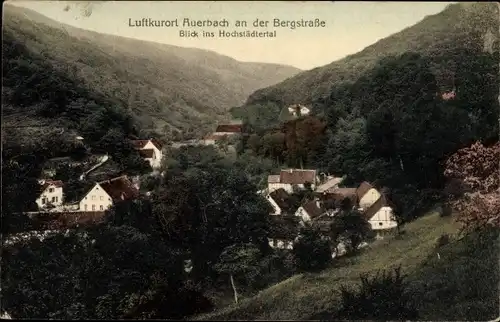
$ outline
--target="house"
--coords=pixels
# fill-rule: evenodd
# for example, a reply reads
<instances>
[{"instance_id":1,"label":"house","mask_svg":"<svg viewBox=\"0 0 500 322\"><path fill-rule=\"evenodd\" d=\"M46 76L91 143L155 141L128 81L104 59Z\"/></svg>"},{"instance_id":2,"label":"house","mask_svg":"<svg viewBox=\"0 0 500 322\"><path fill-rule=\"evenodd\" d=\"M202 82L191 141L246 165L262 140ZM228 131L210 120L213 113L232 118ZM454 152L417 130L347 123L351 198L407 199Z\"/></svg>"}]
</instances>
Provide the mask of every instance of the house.
<instances>
[{"instance_id":1,"label":"house","mask_svg":"<svg viewBox=\"0 0 500 322\"><path fill-rule=\"evenodd\" d=\"M96 183L92 189L83 197L79 203L79 211L106 211L114 204L118 202L137 198L139 194L137 187L125 176L121 176L113 179L103 181Z\"/></svg>"},{"instance_id":2,"label":"house","mask_svg":"<svg viewBox=\"0 0 500 322\"><path fill-rule=\"evenodd\" d=\"M40 187L40 193L39 197L35 201L40 209L49 208L52 206L56 207L62 205L63 201L63 182L59 180L51 180L48 179L39 181Z\"/></svg>"},{"instance_id":3,"label":"house","mask_svg":"<svg viewBox=\"0 0 500 322\"><path fill-rule=\"evenodd\" d=\"M367 219L371 226L372 230L376 231L385 230L395 229L398 225L392 209L388 204L386 197L382 193L378 200L369 207L363 212L363 216Z\"/></svg>"},{"instance_id":4,"label":"house","mask_svg":"<svg viewBox=\"0 0 500 322\"><path fill-rule=\"evenodd\" d=\"M377 201L381 196L381 194L369 183L365 181L360 184L356 191L357 198L360 210L365 210Z\"/></svg>"},{"instance_id":5,"label":"house","mask_svg":"<svg viewBox=\"0 0 500 322\"><path fill-rule=\"evenodd\" d=\"M319 218L320 216L328 214L327 210L324 208L322 202L318 200L312 200L299 207L295 213L295 216L301 218L303 222L308 222L315 219Z\"/></svg>"},{"instance_id":6,"label":"house","mask_svg":"<svg viewBox=\"0 0 500 322\"><path fill-rule=\"evenodd\" d=\"M329 176L326 181L322 183L316 188L316 192L321 193L325 192L325 191L333 189L338 188L338 185L345 179L342 177L337 177Z\"/></svg>"},{"instance_id":7,"label":"house","mask_svg":"<svg viewBox=\"0 0 500 322\"><path fill-rule=\"evenodd\" d=\"M294 169L283 169L280 173L278 181L278 175L268 176L268 188L270 192L282 188L289 193L294 193L294 187L301 189L305 189L307 184L311 184L311 189L315 189L317 181L316 170Z\"/></svg>"},{"instance_id":8,"label":"house","mask_svg":"<svg viewBox=\"0 0 500 322\"><path fill-rule=\"evenodd\" d=\"M153 169L157 169L160 168L163 157L162 148L163 150L163 146L158 140L152 139L146 140L130 140L136 150L138 150L141 156L147 161L148 161Z\"/></svg>"},{"instance_id":9,"label":"house","mask_svg":"<svg viewBox=\"0 0 500 322\"><path fill-rule=\"evenodd\" d=\"M272 216L269 234L268 238L269 246L273 248L290 250L293 249L293 245L299 235L299 231L300 227L298 218L294 217Z\"/></svg>"},{"instance_id":10,"label":"house","mask_svg":"<svg viewBox=\"0 0 500 322\"><path fill-rule=\"evenodd\" d=\"M293 205L292 204L291 196L282 188L270 192L272 193L267 194L266 198L270 203L274 210L270 215L282 215L289 214L292 210Z\"/></svg>"},{"instance_id":11,"label":"house","mask_svg":"<svg viewBox=\"0 0 500 322\"><path fill-rule=\"evenodd\" d=\"M243 128L243 124L240 122L236 123L228 124L222 124L217 126L216 131L212 133L205 136L203 140L204 145L215 145L218 141L234 137L241 135Z\"/></svg>"},{"instance_id":12,"label":"house","mask_svg":"<svg viewBox=\"0 0 500 322\"><path fill-rule=\"evenodd\" d=\"M295 104L288 107L288 111L294 116L297 117L309 115L311 111L310 110L309 108L301 104Z\"/></svg>"}]
</instances>

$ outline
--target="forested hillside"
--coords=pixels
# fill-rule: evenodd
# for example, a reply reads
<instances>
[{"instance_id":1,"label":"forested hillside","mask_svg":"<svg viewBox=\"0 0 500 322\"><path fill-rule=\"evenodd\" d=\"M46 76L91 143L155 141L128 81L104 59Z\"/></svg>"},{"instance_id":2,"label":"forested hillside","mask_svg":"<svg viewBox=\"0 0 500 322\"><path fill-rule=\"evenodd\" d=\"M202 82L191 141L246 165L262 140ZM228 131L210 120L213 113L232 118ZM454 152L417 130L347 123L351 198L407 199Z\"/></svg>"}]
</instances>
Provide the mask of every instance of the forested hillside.
<instances>
[{"instance_id":1,"label":"forested hillside","mask_svg":"<svg viewBox=\"0 0 500 322\"><path fill-rule=\"evenodd\" d=\"M255 93L249 100L249 104L231 111L246 120L253 132L245 141L245 149L280 162L283 166L316 168L327 173L347 176L346 184L358 184L365 179L386 190L403 220L413 218L442 197L442 190L446 183L443 173L443 162L450 154L479 140L487 145L498 141L498 118L499 114L498 93L499 76L498 71L498 28L492 29L495 19L498 27L498 15L493 4L451 5L441 13L431 17L352 56L319 69L303 73L274 87ZM313 104L313 115L284 123L279 120L279 111L289 103L305 103ZM331 76L300 84L294 82L320 72ZM443 98L442 94L454 90L452 99ZM361 69L351 68L354 61Z\"/></svg>"},{"instance_id":2,"label":"forested hillside","mask_svg":"<svg viewBox=\"0 0 500 322\"><path fill-rule=\"evenodd\" d=\"M276 85L257 91L250 96L246 105L250 105L272 101L285 105L299 103L307 103L311 104L328 98L333 90L340 84L354 82L366 72L373 68L381 58L411 52L415 52L431 59L431 66L433 73L437 76L439 86L445 89L451 89L453 85L453 75L460 72L460 55L456 56L456 49L481 50L485 48L498 46L498 41L488 35L488 31L494 35L498 34L498 15L495 3L463 3L461 4L451 4L443 11L437 14L426 17L422 21L395 34L381 40L359 52L325 66L303 72Z\"/></svg>"},{"instance_id":3,"label":"forested hillside","mask_svg":"<svg viewBox=\"0 0 500 322\"><path fill-rule=\"evenodd\" d=\"M96 109L88 104L111 105L118 113L131 115L142 129L166 132L178 131L199 133L212 128L214 121L225 118L228 109L244 102L248 95L256 89L274 84L291 76L300 71L293 67L269 64L245 63L205 50L178 47L91 32L58 23L30 10L6 4L3 15L4 19L3 34L4 74L3 79L5 96L3 101L10 107L4 110L5 121L14 121L27 115L32 116L38 123L47 117L61 119L63 125L68 117L85 124L85 114ZM78 100L75 93L88 92L102 99L91 98L88 102ZM48 89L67 88L57 95ZM57 104L49 95L56 96Z\"/></svg>"}]
</instances>

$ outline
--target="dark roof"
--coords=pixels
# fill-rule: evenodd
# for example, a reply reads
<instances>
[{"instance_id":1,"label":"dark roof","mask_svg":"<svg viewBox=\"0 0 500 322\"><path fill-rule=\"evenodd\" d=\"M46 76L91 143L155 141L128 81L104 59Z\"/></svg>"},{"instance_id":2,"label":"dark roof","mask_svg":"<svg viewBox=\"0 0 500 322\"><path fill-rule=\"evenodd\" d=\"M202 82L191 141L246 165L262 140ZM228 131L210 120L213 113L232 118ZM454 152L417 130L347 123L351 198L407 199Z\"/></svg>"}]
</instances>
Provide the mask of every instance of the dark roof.
<instances>
[{"instance_id":1,"label":"dark roof","mask_svg":"<svg viewBox=\"0 0 500 322\"><path fill-rule=\"evenodd\" d=\"M142 149L150 140L160 151L163 145L159 140L151 138L152 139L145 139L135 140L131 140L131 142L136 149Z\"/></svg>"},{"instance_id":2,"label":"dark roof","mask_svg":"<svg viewBox=\"0 0 500 322\"><path fill-rule=\"evenodd\" d=\"M294 240L298 236L300 228L299 224L300 218L293 216L270 216L271 223L269 228L269 237L278 239L287 240Z\"/></svg>"},{"instance_id":3,"label":"dark roof","mask_svg":"<svg viewBox=\"0 0 500 322\"><path fill-rule=\"evenodd\" d=\"M154 154L155 151L152 149L141 149L143 150L139 150L139 154L144 158L153 158Z\"/></svg>"},{"instance_id":4,"label":"dark roof","mask_svg":"<svg viewBox=\"0 0 500 322\"><path fill-rule=\"evenodd\" d=\"M303 184L307 182L314 184L316 181L316 170L289 169L281 170L280 175L280 183L287 184Z\"/></svg>"},{"instance_id":5,"label":"dark roof","mask_svg":"<svg viewBox=\"0 0 500 322\"><path fill-rule=\"evenodd\" d=\"M139 197L139 191L126 176L119 177L97 183L106 191L106 193L110 196L114 202L124 200L133 199Z\"/></svg>"},{"instance_id":6,"label":"dark roof","mask_svg":"<svg viewBox=\"0 0 500 322\"><path fill-rule=\"evenodd\" d=\"M371 189L374 187L369 183L365 181L364 183L363 181L357 189L356 192L358 200L361 200L364 195Z\"/></svg>"},{"instance_id":7,"label":"dark roof","mask_svg":"<svg viewBox=\"0 0 500 322\"><path fill-rule=\"evenodd\" d=\"M54 180L46 179L41 185L40 189L40 193L44 192L49 186L54 186L57 188L63 187L64 183L60 180Z\"/></svg>"},{"instance_id":8,"label":"dark roof","mask_svg":"<svg viewBox=\"0 0 500 322\"><path fill-rule=\"evenodd\" d=\"M313 200L306 203L302 206L309 216L313 219L318 217L325 213L325 211L320 203L319 208L318 206L318 202L315 200Z\"/></svg>"},{"instance_id":9,"label":"dark roof","mask_svg":"<svg viewBox=\"0 0 500 322\"><path fill-rule=\"evenodd\" d=\"M270 196L276 203L281 209L287 211L287 210L291 210L292 204L291 198L289 194L282 188L281 188L274 191L269 194Z\"/></svg>"},{"instance_id":10,"label":"dark roof","mask_svg":"<svg viewBox=\"0 0 500 322\"><path fill-rule=\"evenodd\" d=\"M334 189L328 190L325 193L325 199L332 199L336 201L342 201L345 199L350 199L353 204L356 203L357 199L357 189L355 188L338 188Z\"/></svg>"},{"instance_id":11,"label":"dark roof","mask_svg":"<svg viewBox=\"0 0 500 322\"><path fill-rule=\"evenodd\" d=\"M218 125L216 129L216 132L223 132L234 133L238 133L242 132L242 124L221 124L223 125Z\"/></svg>"},{"instance_id":12,"label":"dark roof","mask_svg":"<svg viewBox=\"0 0 500 322\"><path fill-rule=\"evenodd\" d=\"M366 220L370 220L381 208L387 205L387 201L386 197L382 194L381 193L381 197L374 203L365 211L364 210L363 216L364 216Z\"/></svg>"}]
</instances>

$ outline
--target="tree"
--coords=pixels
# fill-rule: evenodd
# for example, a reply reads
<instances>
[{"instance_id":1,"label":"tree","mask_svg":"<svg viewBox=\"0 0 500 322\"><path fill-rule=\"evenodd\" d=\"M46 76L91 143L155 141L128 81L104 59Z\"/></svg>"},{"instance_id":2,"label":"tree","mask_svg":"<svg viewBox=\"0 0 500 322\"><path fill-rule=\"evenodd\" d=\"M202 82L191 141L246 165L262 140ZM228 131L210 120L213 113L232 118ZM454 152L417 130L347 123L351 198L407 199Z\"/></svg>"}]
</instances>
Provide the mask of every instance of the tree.
<instances>
[{"instance_id":1,"label":"tree","mask_svg":"<svg viewBox=\"0 0 500 322\"><path fill-rule=\"evenodd\" d=\"M408 285L399 267L392 271L384 271L381 275L379 271L372 277L365 275L360 276L361 284L359 290L352 290L345 285L341 286L342 305L340 310L334 315L334 319L351 320L413 320L418 318L418 312L412 301L411 294L408 289Z\"/></svg>"},{"instance_id":2,"label":"tree","mask_svg":"<svg viewBox=\"0 0 500 322\"><path fill-rule=\"evenodd\" d=\"M228 247L223 251L219 258L219 261L214 268L221 274L229 276L230 283L233 290L235 303L238 304L238 294L235 282L235 277L239 280L247 283L258 277L260 272L259 261L260 253L259 249L252 244L248 243L244 244L235 244Z\"/></svg>"},{"instance_id":3,"label":"tree","mask_svg":"<svg viewBox=\"0 0 500 322\"><path fill-rule=\"evenodd\" d=\"M444 174L451 180L459 180L464 187L471 192L457 198L449 200L452 206L460 212L460 216L458 219L463 225L464 231L476 231L488 225L500 226L500 182L499 177L500 169L500 165L498 161L500 158L500 142L487 148L477 141L469 147L458 150L455 154L451 155L446 161Z\"/></svg>"},{"instance_id":4,"label":"tree","mask_svg":"<svg viewBox=\"0 0 500 322\"><path fill-rule=\"evenodd\" d=\"M301 230L298 240L293 244L293 252L298 269L302 271L317 271L326 268L330 262L332 253L329 241L321 236L320 232L310 227L306 227Z\"/></svg>"},{"instance_id":5,"label":"tree","mask_svg":"<svg viewBox=\"0 0 500 322\"><path fill-rule=\"evenodd\" d=\"M357 251L360 244L368 235L371 230L370 226L366 219L356 210L349 210L334 217L334 219L331 225L331 232L332 240L336 241L337 243L341 241L347 241L347 245L345 245L349 253L352 253Z\"/></svg>"}]
</instances>

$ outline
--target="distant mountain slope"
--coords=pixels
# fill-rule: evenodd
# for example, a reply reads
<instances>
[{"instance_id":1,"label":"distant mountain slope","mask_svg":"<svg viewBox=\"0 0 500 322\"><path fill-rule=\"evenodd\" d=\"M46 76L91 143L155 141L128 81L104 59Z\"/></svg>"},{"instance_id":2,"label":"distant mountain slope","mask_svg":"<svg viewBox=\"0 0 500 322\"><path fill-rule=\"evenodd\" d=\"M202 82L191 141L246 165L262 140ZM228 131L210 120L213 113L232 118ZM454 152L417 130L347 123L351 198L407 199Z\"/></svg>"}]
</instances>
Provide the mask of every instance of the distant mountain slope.
<instances>
[{"instance_id":1,"label":"distant mountain slope","mask_svg":"<svg viewBox=\"0 0 500 322\"><path fill-rule=\"evenodd\" d=\"M214 121L225 117L229 108L243 103L250 93L260 88L274 84L296 74L300 70L293 67L272 64L239 62L231 58L209 51L192 48L185 48L115 36L96 33L61 24L31 10L4 4L4 26L3 31L4 45L24 46L28 54L36 56L50 64L53 68L84 88L120 102L128 111L141 121L142 127L159 130L170 128L179 130L196 129L200 131L213 125ZM18 58L29 60L29 56Z\"/></svg>"},{"instance_id":2,"label":"distant mountain slope","mask_svg":"<svg viewBox=\"0 0 500 322\"><path fill-rule=\"evenodd\" d=\"M496 36L498 32L498 16L496 3L462 3L460 4L451 4L443 11L435 15L428 16L415 25L381 40L359 52L327 65L303 72L280 83L257 91L251 95L247 101L246 105L268 102L274 102L283 105L298 103L312 103L319 99L327 97L335 86L347 82L353 82L374 66L379 59L392 55L399 55L409 51L417 52L427 57L442 56L447 52L457 48L478 49L482 50L486 47L494 47ZM453 62L435 60L435 66L437 79L444 87L451 87L452 74L455 72Z\"/></svg>"}]
</instances>

